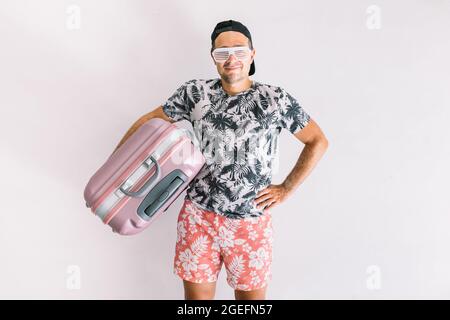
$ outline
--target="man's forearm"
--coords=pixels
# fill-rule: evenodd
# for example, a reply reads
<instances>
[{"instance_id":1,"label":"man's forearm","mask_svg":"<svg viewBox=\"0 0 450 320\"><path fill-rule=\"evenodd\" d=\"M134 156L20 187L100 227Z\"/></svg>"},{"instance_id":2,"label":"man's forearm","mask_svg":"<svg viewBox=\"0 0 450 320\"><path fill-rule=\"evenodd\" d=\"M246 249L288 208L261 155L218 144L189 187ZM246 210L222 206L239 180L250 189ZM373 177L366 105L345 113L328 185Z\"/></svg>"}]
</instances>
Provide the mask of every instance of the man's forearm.
<instances>
[{"instance_id":1,"label":"man's forearm","mask_svg":"<svg viewBox=\"0 0 450 320\"><path fill-rule=\"evenodd\" d=\"M129 129L119 143L115 149L113 153L132 135L137 129L147 121L149 120L149 119L145 117L142 117L136 121Z\"/></svg>"},{"instance_id":2,"label":"man's forearm","mask_svg":"<svg viewBox=\"0 0 450 320\"><path fill-rule=\"evenodd\" d=\"M306 178L322 157L326 150L329 145L325 142L316 142L307 144L306 144L301 153L297 162L294 167L286 178L282 184L286 189L288 193L292 193Z\"/></svg>"}]
</instances>

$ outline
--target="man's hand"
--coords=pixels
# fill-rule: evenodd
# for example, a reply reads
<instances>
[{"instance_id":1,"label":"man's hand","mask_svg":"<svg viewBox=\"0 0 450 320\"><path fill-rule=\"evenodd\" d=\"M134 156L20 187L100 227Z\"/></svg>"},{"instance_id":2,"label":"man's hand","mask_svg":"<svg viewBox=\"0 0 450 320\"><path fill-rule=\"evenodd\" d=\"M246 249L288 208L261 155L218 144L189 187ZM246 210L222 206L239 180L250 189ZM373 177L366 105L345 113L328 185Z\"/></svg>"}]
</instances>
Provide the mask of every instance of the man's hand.
<instances>
[{"instance_id":1,"label":"man's hand","mask_svg":"<svg viewBox=\"0 0 450 320\"><path fill-rule=\"evenodd\" d=\"M276 185L272 184L264 189L258 192L254 200L257 208L260 209L264 209L264 212L286 200L290 194L288 190L283 184Z\"/></svg>"},{"instance_id":2,"label":"man's hand","mask_svg":"<svg viewBox=\"0 0 450 320\"><path fill-rule=\"evenodd\" d=\"M305 144L305 146L302 151L296 164L283 183L278 185L270 185L256 194L255 201L256 207L265 211L277 205L286 200L303 181L323 155L328 146L328 141L323 134L321 130L314 120L310 119L308 125L294 135L296 138Z\"/></svg>"}]
</instances>

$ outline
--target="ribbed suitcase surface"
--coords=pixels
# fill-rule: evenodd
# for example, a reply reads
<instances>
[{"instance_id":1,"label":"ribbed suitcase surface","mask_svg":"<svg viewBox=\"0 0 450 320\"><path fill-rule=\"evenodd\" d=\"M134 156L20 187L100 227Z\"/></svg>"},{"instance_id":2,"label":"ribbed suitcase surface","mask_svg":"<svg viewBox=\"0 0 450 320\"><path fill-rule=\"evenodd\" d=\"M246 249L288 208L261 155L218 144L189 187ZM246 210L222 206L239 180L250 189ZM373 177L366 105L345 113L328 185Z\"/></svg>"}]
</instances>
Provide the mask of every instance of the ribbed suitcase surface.
<instances>
[{"instance_id":1,"label":"ribbed suitcase surface","mask_svg":"<svg viewBox=\"0 0 450 320\"><path fill-rule=\"evenodd\" d=\"M205 159L199 149L194 146L190 132L166 121L158 118L153 118L145 123L116 150L90 179L84 191L85 205L106 224L110 225L114 232L124 235L130 235L138 233L150 225L159 215L163 213L187 186L197 174L205 163Z\"/></svg>"}]
</instances>

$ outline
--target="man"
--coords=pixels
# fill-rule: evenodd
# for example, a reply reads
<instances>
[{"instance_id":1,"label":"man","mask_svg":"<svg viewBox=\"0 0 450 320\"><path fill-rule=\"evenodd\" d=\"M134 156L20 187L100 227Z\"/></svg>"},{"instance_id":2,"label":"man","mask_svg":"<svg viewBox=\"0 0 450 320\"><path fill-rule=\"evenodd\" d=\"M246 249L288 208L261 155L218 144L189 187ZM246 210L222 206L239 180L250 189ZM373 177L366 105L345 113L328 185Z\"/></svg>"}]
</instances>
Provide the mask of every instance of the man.
<instances>
[{"instance_id":1,"label":"man","mask_svg":"<svg viewBox=\"0 0 450 320\"><path fill-rule=\"evenodd\" d=\"M141 125L155 116L171 122L187 120L192 123L199 145L206 159L206 164L188 187L184 203L178 217L177 240L173 271L183 279L186 299L214 299L216 282L223 263L226 267L228 284L235 290L235 299L265 299L267 284L271 278L272 240L271 209L287 199L308 175L327 149L328 142L320 128L291 95L282 88L253 81L248 77L255 73L255 52L249 30L238 21L228 20L217 24L211 36L211 55L221 79L200 79L187 81L161 106L140 118L130 129L120 143L118 147ZM282 128L288 130L305 145L295 166L281 185L271 184L275 156L277 152L277 138Z\"/></svg>"}]
</instances>

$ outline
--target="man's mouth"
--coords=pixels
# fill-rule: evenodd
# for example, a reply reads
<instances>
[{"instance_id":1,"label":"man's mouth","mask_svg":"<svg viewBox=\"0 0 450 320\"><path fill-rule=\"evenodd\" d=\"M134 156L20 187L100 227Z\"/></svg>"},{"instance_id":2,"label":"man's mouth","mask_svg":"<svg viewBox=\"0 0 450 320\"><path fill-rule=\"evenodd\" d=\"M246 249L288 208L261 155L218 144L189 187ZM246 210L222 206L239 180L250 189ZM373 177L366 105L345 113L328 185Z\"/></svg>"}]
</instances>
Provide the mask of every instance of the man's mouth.
<instances>
[{"instance_id":1,"label":"man's mouth","mask_svg":"<svg viewBox=\"0 0 450 320\"><path fill-rule=\"evenodd\" d=\"M227 70L232 70L240 68L239 64L238 66L233 66L223 67Z\"/></svg>"}]
</instances>

